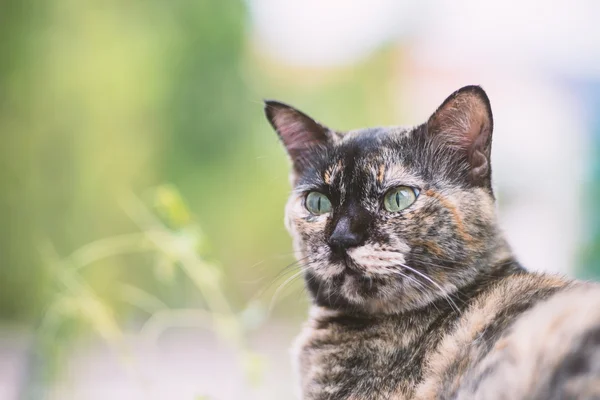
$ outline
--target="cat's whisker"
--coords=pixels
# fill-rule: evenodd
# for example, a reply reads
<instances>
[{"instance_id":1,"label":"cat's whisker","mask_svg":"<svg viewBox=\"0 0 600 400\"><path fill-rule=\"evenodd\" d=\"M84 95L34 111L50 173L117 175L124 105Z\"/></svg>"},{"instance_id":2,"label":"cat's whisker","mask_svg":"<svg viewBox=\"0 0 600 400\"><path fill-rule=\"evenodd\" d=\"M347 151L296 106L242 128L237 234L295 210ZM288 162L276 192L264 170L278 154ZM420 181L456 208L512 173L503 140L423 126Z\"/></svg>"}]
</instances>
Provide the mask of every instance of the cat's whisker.
<instances>
[{"instance_id":1,"label":"cat's whisker","mask_svg":"<svg viewBox=\"0 0 600 400\"><path fill-rule=\"evenodd\" d=\"M271 284L278 280L278 279L282 277L286 274L298 267L302 268L303 267L303 263L309 259L309 255L304 257L300 258L284 267L284 268L277 273L273 279L273 282L271 282Z\"/></svg>"},{"instance_id":2,"label":"cat's whisker","mask_svg":"<svg viewBox=\"0 0 600 400\"><path fill-rule=\"evenodd\" d=\"M307 256L297 260L283 268L282 270L277 273L275 277L272 278L268 284L267 284L254 295L252 299L255 300L263 296L273 285L276 282L292 271L297 267L300 267L300 272L304 270L303 262L307 260L309 256Z\"/></svg>"},{"instance_id":3,"label":"cat's whisker","mask_svg":"<svg viewBox=\"0 0 600 400\"><path fill-rule=\"evenodd\" d=\"M409 256L413 259L420 261L425 259L429 259L446 263L449 263L453 265L460 266L465 266L469 267L473 264L469 262L464 262L445 259L438 258L430 255L425 256L421 256L417 254L412 254ZM392 249L387 250L387 251L400 254L404 254L404 252L393 249ZM450 268L452 267L448 267L446 268Z\"/></svg>"},{"instance_id":4,"label":"cat's whisker","mask_svg":"<svg viewBox=\"0 0 600 400\"><path fill-rule=\"evenodd\" d=\"M263 263L264 265L265 260L260 260L262 261L259 261L255 263L249 267L247 268L250 269L254 269L262 265Z\"/></svg>"},{"instance_id":5,"label":"cat's whisker","mask_svg":"<svg viewBox=\"0 0 600 400\"><path fill-rule=\"evenodd\" d=\"M426 256L414 255L413 253L412 258L417 261L424 262L425 262L429 260L438 261L440 262L450 264L443 267L450 269L457 269L452 267L468 267L472 266L472 263L458 261L440 258L428 255Z\"/></svg>"},{"instance_id":6,"label":"cat's whisker","mask_svg":"<svg viewBox=\"0 0 600 400\"><path fill-rule=\"evenodd\" d=\"M272 312L281 292L285 288L290 284L304 272L302 269L301 270L297 272L293 275L284 281L282 285L279 286L273 295L270 303L268 309L268 314L269 316Z\"/></svg>"},{"instance_id":7,"label":"cat's whisker","mask_svg":"<svg viewBox=\"0 0 600 400\"><path fill-rule=\"evenodd\" d=\"M426 295L427 293L426 288L427 290L427 286L423 283L414 278L409 276L398 270L394 270L391 272L395 273L411 282L412 282L419 286L414 288L419 291L421 292L419 293ZM434 308L436 308L439 312L439 309L435 303L434 301L432 304Z\"/></svg>"},{"instance_id":8,"label":"cat's whisker","mask_svg":"<svg viewBox=\"0 0 600 400\"><path fill-rule=\"evenodd\" d=\"M427 288L427 286L418 280L414 278L400 272L399 273L400 275L412 282L418 285L420 288L425 289Z\"/></svg>"},{"instance_id":9,"label":"cat's whisker","mask_svg":"<svg viewBox=\"0 0 600 400\"><path fill-rule=\"evenodd\" d=\"M444 270L455 271L459 268L454 268L450 266L433 263L428 260L425 260L418 257L413 257L414 261L421 264L435 268L446 269ZM451 261L433 258L431 259L443 262L455 264L458 266L470 266L469 264L455 263ZM482 277L494 277L494 274L488 274L482 271L477 274ZM508 262L500 264L500 266L504 266L509 264L513 261L508 261Z\"/></svg>"},{"instance_id":10,"label":"cat's whisker","mask_svg":"<svg viewBox=\"0 0 600 400\"><path fill-rule=\"evenodd\" d=\"M331 304L332 287L333 285L331 281L332 280L328 280L328 290L327 288L328 294L328 303Z\"/></svg>"},{"instance_id":11,"label":"cat's whisker","mask_svg":"<svg viewBox=\"0 0 600 400\"><path fill-rule=\"evenodd\" d=\"M405 264L399 264L403 267L406 268L414 273L415 273L422 277L439 289L444 297L454 309L457 313L461 311L460 310L458 306L452 299L444 288L432 279L425 274L424 274L417 270Z\"/></svg>"}]
</instances>

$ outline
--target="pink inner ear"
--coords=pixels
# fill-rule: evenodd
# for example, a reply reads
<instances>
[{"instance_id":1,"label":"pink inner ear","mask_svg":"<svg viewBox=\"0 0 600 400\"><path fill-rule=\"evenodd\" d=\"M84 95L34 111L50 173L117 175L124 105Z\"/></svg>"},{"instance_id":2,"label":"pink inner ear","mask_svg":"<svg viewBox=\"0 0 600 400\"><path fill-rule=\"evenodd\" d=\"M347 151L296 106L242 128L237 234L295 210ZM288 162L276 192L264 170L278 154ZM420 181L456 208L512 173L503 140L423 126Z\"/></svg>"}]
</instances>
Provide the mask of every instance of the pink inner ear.
<instances>
[{"instance_id":1,"label":"pink inner ear","mask_svg":"<svg viewBox=\"0 0 600 400\"><path fill-rule=\"evenodd\" d=\"M430 119L428 123L430 133L434 135L447 146L460 150L474 151L474 147L485 148L488 143L489 135L491 132L491 117L486 106L478 96L471 93L458 93L454 97L447 100L436 112Z\"/></svg>"},{"instance_id":2,"label":"pink inner ear","mask_svg":"<svg viewBox=\"0 0 600 400\"><path fill-rule=\"evenodd\" d=\"M301 152L308 148L324 143L328 139L324 128L310 118L298 113L293 110L282 110L274 116L274 123L285 146L290 155L294 159L299 157Z\"/></svg>"},{"instance_id":3,"label":"pink inner ear","mask_svg":"<svg viewBox=\"0 0 600 400\"><path fill-rule=\"evenodd\" d=\"M491 146L492 118L487 99L484 92L479 88L475 89L471 87L457 91L447 99L428 121L428 131L431 136L435 147L451 149L455 151L463 152L470 166L470 177L475 181L487 178L490 170L489 161Z\"/></svg>"},{"instance_id":4,"label":"pink inner ear","mask_svg":"<svg viewBox=\"0 0 600 400\"><path fill-rule=\"evenodd\" d=\"M437 113L436 122L436 131L440 134L444 136L448 144L464 149L468 149L476 142L481 132L485 130L487 117L485 110L465 98L458 98Z\"/></svg>"},{"instance_id":5,"label":"pink inner ear","mask_svg":"<svg viewBox=\"0 0 600 400\"><path fill-rule=\"evenodd\" d=\"M285 124L281 125L280 134L288 150L291 151L295 149L302 149L319 142L310 131L306 128L304 124L298 121L293 121Z\"/></svg>"}]
</instances>

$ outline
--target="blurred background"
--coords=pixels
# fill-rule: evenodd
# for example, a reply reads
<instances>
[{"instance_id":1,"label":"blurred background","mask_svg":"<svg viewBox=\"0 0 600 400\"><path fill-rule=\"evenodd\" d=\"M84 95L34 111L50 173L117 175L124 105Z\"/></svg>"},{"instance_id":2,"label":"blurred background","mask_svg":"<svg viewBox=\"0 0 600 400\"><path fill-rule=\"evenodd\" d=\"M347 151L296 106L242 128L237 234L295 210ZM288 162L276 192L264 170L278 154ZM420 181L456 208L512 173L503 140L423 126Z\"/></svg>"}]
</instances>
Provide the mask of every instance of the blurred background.
<instances>
[{"instance_id":1,"label":"blurred background","mask_svg":"<svg viewBox=\"0 0 600 400\"><path fill-rule=\"evenodd\" d=\"M308 303L297 273L289 239L283 225L283 207L289 190L287 157L262 115L262 98L286 101L340 131L372 125L421 124L453 90L468 84L482 84L491 99L495 118L493 165L502 225L522 262L530 268L586 278L600 277L600 24L599 1L531 1L267 0L125 0L3 0L0 4L0 256L0 399L291 399L295 395L288 349L306 314Z\"/></svg>"}]
</instances>

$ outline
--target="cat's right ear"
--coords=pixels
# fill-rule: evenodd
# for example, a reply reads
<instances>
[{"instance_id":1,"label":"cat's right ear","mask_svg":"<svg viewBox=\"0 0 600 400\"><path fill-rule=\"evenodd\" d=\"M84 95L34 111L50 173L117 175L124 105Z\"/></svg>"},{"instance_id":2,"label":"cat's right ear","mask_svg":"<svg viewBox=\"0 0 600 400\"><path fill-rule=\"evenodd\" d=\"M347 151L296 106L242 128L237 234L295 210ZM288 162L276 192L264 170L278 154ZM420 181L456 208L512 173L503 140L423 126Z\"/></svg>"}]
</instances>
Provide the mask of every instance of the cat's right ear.
<instances>
[{"instance_id":1,"label":"cat's right ear","mask_svg":"<svg viewBox=\"0 0 600 400\"><path fill-rule=\"evenodd\" d=\"M435 148L452 149L454 161L461 163L466 162L469 181L476 185L491 188L491 165L490 160L493 124L493 118L489 99L484 90L478 86L466 86L456 91L448 97L430 118L427 123L427 132Z\"/></svg>"},{"instance_id":2,"label":"cat's right ear","mask_svg":"<svg viewBox=\"0 0 600 400\"><path fill-rule=\"evenodd\" d=\"M271 125L278 134L288 153L291 159L296 172L301 172L310 159L310 155L316 148L323 147L335 140L335 133L300 111L288 105L277 101L265 100L265 114L267 119Z\"/></svg>"}]
</instances>

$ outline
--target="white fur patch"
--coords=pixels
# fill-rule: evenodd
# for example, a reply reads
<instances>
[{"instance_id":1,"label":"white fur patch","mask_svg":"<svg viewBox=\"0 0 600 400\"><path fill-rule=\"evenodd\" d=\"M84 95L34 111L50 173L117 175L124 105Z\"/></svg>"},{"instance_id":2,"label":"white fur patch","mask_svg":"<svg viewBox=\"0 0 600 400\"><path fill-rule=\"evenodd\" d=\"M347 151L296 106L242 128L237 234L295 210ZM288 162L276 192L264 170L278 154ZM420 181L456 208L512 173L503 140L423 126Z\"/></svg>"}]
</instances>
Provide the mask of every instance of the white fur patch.
<instances>
[{"instance_id":1,"label":"white fur patch","mask_svg":"<svg viewBox=\"0 0 600 400\"><path fill-rule=\"evenodd\" d=\"M367 273L390 275L394 273L388 268L397 267L405 263L405 258L404 254L409 251L408 245L400 243L392 248L384 247L378 244L368 244L348 250L347 254L356 265Z\"/></svg>"}]
</instances>

